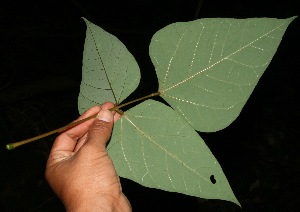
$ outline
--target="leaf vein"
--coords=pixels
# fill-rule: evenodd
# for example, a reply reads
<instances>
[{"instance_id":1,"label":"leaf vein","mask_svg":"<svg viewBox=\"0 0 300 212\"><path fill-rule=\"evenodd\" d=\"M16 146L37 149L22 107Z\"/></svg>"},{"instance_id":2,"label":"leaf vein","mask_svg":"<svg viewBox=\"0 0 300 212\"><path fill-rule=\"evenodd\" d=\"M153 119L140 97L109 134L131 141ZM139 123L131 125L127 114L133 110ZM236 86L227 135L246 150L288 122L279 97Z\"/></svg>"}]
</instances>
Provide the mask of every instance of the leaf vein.
<instances>
[{"instance_id":1,"label":"leaf vein","mask_svg":"<svg viewBox=\"0 0 300 212\"><path fill-rule=\"evenodd\" d=\"M262 38L267 36L274 31L284 24L283 22L280 26L278 26L262 35L245 45L241 47L237 50L228 55L229 56L224 57L218 61L199 71L193 75L188 77L185 79L171 86L170 87L160 91L162 93L163 93L176 87L182 84L187 82L200 74L201 74L206 71L212 68L225 60L231 59L228 57L230 57L240 52L251 45L256 42Z\"/></svg>"}]
</instances>

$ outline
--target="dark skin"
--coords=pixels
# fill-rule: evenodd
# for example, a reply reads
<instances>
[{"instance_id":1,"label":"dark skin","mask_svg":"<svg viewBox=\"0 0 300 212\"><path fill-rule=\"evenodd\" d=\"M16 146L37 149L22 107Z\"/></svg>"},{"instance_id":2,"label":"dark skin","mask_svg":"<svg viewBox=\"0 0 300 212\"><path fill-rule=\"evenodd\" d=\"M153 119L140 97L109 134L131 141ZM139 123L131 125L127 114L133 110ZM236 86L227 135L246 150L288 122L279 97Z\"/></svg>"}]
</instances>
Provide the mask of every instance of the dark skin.
<instances>
[{"instance_id":1,"label":"dark skin","mask_svg":"<svg viewBox=\"0 0 300 212\"><path fill-rule=\"evenodd\" d=\"M56 139L51 150L48 160L45 173L46 178L53 190L62 201L67 211L105 211L127 212L131 211L131 207L129 201L123 193L119 178L116 172L112 161L106 151L106 145L112 133L113 123L117 121L120 116L118 113L111 113L108 109L113 107L113 103L106 103L101 106L94 106L83 114L79 119L82 119L91 115L98 113L97 118L87 121L75 127L60 134Z\"/></svg>"}]
</instances>

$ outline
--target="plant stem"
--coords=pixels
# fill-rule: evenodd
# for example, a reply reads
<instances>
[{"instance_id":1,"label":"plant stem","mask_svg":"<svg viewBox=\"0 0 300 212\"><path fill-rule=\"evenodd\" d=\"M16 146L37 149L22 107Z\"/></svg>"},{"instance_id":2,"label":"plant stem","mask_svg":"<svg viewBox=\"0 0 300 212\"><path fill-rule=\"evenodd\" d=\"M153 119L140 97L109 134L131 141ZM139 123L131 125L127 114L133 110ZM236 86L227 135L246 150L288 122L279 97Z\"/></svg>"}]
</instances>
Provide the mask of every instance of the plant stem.
<instances>
[{"instance_id":1,"label":"plant stem","mask_svg":"<svg viewBox=\"0 0 300 212\"><path fill-rule=\"evenodd\" d=\"M91 119L96 118L97 114L95 114L93 115L88 117L81 120L76 121L68 124L64 126L59 128L40 135L21 141L13 143L10 143L6 145L6 149L11 150L22 145L26 144L51 135L57 133L68 130L82 123ZM108 110L112 111L116 111L123 107L139 101L141 101L155 96L159 96L161 94L160 92L156 92L146 96L139 98L123 104L119 105L116 105L112 108Z\"/></svg>"},{"instance_id":2,"label":"plant stem","mask_svg":"<svg viewBox=\"0 0 300 212\"><path fill-rule=\"evenodd\" d=\"M155 92L157 93L153 93L149 95L139 98L123 104L119 105L117 105L111 109L113 111L119 109L123 107L139 101L141 101L152 97L161 95L161 93L159 92Z\"/></svg>"}]
</instances>

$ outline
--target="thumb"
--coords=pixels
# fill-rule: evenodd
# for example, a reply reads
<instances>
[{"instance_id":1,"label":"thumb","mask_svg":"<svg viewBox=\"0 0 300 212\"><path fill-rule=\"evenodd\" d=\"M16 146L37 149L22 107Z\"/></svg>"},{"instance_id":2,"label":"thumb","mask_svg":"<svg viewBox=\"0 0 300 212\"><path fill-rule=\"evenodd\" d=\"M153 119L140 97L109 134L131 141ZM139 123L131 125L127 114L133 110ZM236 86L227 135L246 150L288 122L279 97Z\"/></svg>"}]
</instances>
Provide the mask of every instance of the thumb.
<instances>
[{"instance_id":1,"label":"thumb","mask_svg":"<svg viewBox=\"0 0 300 212\"><path fill-rule=\"evenodd\" d=\"M112 114L109 110L105 109L102 109L97 116L93 123L88 132L87 143L85 144L97 145L95 146L105 147L106 144L110 138L112 131L113 123L113 119L114 119Z\"/></svg>"}]
</instances>

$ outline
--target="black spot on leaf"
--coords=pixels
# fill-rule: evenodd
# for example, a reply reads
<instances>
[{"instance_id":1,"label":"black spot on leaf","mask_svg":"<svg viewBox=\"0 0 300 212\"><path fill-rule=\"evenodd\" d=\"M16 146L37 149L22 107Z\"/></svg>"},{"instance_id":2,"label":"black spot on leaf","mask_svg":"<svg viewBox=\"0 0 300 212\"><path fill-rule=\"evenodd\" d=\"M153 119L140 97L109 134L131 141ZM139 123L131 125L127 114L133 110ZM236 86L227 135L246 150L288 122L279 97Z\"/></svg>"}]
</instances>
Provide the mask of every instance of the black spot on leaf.
<instances>
[{"instance_id":1,"label":"black spot on leaf","mask_svg":"<svg viewBox=\"0 0 300 212\"><path fill-rule=\"evenodd\" d=\"M210 176L210 180L214 185L216 182L214 175L212 175Z\"/></svg>"}]
</instances>

